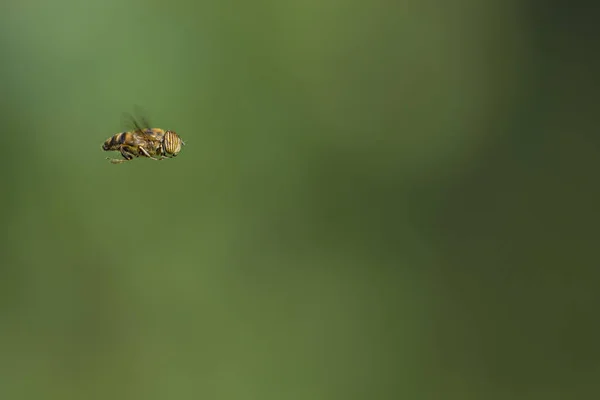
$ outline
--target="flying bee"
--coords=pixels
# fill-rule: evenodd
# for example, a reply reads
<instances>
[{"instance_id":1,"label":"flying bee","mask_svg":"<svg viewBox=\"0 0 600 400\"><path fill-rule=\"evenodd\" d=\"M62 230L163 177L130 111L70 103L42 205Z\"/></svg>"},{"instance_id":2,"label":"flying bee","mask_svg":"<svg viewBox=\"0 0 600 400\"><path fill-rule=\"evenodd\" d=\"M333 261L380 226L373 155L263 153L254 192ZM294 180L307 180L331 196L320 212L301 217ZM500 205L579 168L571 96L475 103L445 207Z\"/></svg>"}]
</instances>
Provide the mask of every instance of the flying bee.
<instances>
[{"instance_id":1,"label":"flying bee","mask_svg":"<svg viewBox=\"0 0 600 400\"><path fill-rule=\"evenodd\" d=\"M136 119L129 114L124 114L127 125L131 130L118 133L107 139L102 146L103 151L119 151L124 159L114 159L108 158L112 164L116 164L126 162L138 157L145 157L155 160L159 160L176 157L185 143L175 131L152 128L145 118L140 118Z\"/></svg>"}]
</instances>

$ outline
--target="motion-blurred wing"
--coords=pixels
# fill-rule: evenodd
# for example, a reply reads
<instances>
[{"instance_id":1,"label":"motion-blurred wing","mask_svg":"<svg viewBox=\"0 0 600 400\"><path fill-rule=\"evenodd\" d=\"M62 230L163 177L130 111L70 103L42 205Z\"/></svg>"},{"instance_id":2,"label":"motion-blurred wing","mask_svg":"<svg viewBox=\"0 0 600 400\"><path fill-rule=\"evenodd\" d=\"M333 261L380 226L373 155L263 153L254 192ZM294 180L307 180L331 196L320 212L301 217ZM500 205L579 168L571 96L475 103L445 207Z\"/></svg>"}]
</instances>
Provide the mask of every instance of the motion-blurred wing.
<instances>
[{"instance_id":1,"label":"motion-blurred wing","mask_svg":"<svg viewBox=\"0 0 600 400\"><path fill-rule=\"evenodd\" d=\"M133 131L144 132L144 130L152 128L144 110L140 106L136 105L134 108L134 115L126 112L122 113L122 125L124 130L129 131Z\"/></svg>"}]
</instances>

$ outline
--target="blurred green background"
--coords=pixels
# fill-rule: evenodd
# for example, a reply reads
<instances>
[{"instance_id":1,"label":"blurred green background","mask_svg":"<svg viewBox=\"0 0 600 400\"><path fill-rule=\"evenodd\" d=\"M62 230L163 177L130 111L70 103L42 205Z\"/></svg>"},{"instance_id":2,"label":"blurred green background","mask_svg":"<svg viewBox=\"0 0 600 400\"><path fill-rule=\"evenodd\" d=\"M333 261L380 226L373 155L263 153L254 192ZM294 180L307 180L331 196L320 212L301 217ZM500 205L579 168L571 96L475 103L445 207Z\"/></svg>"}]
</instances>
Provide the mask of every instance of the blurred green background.
<instances>
[{"instance_id":1,"label":"blurred green background","mask_svg":"<svg viewBox=\"0 0 600 400\"><path fill-rule=\"evenodd\" d=\"M0 5L0 119L3 129L0 271L0 399L574 399L593 398L599 392L600 356L598 318L598 183L597 74L600 64L592 51L598 32L592 12L551 2L540 9L531 2L282 0L278 1L22 1L9 0ZM100 146L105 139L122 130L121 113L131 111L139 103L157 127L176 130L188 144L177 159L158 162L142 159L111 166Z\"/></svg>"}]
</instances>

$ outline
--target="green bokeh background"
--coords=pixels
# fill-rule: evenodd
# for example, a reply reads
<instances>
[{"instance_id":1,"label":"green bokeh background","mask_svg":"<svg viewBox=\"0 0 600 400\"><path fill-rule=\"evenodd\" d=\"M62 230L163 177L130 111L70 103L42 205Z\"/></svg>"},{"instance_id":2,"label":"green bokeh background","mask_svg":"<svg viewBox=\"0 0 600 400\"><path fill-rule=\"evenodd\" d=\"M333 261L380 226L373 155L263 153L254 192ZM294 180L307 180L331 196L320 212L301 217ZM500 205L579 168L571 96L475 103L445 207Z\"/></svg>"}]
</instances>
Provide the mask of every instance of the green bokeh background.
<instances>
[{"instance_id":1,"label":"green bokeh background","mask_svg":"<svg viewBox=\"0 0 600 400\"><path fill-rule=\"evenodd\" d=\"M599 394L600 358L598 315L599 139L597 125L598 57L592 51L598 32L592 12L545 3L543 10L527 2L282 0L277 1L9 1L0 5L0 119L3 129L0 268L0 399L584 399ZM100 147L106 138L122 130L121 115L136 104L143 106L156 126L176 130L188 144L177 159L159 162L143 159L120 165L108 164Z\"/></svg>"}]
</instances>

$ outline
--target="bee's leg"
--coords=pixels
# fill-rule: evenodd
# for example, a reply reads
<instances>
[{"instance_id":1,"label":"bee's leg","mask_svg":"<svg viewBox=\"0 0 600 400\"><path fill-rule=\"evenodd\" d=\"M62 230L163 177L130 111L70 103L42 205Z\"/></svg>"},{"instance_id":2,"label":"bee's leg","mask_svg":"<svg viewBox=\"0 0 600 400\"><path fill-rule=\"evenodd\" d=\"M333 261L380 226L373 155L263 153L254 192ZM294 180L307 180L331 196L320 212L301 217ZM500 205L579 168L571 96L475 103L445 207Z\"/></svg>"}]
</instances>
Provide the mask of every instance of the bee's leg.
<instances>
[{"instance_id":1,"label":"bee's leg","mask_svg":"<svg viewBox=\"0 0 600 400\"><path fill-rule=\"evenodd\" d=\"M118 164L123 163L128 161L130 160L124 159L112 159L107 157L106 159L110 160L110 162L114 164Z\"/></svg>"},{"instance_id":2,"label":"bee's leg","mask_svg":"<svg viewBox=\"0 0 600 400\"><path fill-rule=\"evenodd\" d=\"M127 146L120 146L119 150L124 159L114 159L106 158L109 159L111 163L116 164L124 163L124 162L132 160L134 158L134 154L131 153L126 147Z\"/></svg>"},{"instance_id":3,"label":"bee's leg","mask_svg":"<svg viewBox=\"0 0 600 400\"><path fill-rule=\"evenodd\" d=\"M139 148L142 153L147 157L154 160L159 160L159 159L152 157L144 148L140 146Z\"/></svg>"},{"instance_id":4,"label":"bee's leg","mask_svg":"<svg viewBox=\"0 0 600 400\"><path fill-rule=\"evenodd\" d=\"M120 147L120 151L123 157L127 160L132 160L136 155L131 147L123 145Z\"/></svg>"}]
</instances>

